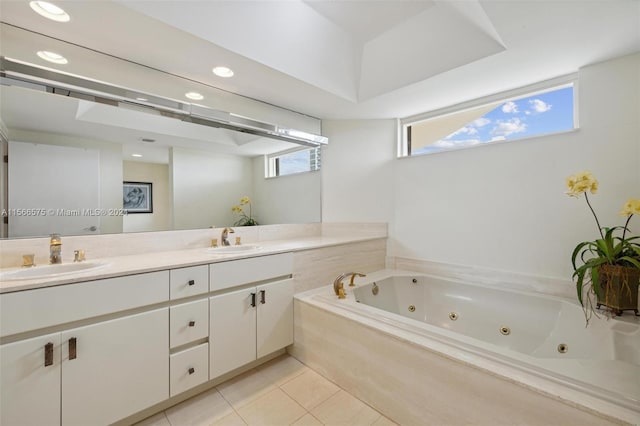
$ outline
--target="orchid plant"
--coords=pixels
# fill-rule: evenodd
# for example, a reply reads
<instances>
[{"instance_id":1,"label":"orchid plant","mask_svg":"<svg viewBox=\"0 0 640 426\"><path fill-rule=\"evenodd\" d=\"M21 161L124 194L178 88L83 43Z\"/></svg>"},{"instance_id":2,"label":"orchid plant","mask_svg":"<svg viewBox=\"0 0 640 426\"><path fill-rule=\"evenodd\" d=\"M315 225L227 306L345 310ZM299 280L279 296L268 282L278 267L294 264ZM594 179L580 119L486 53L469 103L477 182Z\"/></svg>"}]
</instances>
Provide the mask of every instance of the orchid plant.
<instances>
[{"instance_id":1,"label":"orchid plant","mask_svg":"<svg viewBox=\"0 0 640 426\"><path fill-rule=\"evenodd\" d=\"M574 270L573 277L576 281L576 287L578 299L582 306L591 305L592 297L595 293L599 298L603 298L599 275L599 269L600 265L623 266L640 269L640 243L636 242L640 237L628 236L628 226L633 214L640 214L640 199L629 199L619 214L627 218L624 226L617 226L610 228L601 226L597 216L589 200L588 192L595 195L598 189L598 182L588 170L567 177L566 182L569 196L579 198L584 194L584 198L595 220L600 237L593 241L580 242L573 251L571 260ZM585 295L592 296L585 299Z\"/></svg>"},{"instance_id":2,"label":"orchid plant","mask_svg":"<svg viewBox=\"0 0 640 426\"><path fill-rule=\"evenodd\" d=\"M233 206L231 210L239 215L238 220L234 224L234 226L255 226L259 225L257 221L252 217L252 207L250 197L245 196L240 199L239 205ZM248 208L248 216L245 212L244 208Z\"/></svg>"}]
</instances>

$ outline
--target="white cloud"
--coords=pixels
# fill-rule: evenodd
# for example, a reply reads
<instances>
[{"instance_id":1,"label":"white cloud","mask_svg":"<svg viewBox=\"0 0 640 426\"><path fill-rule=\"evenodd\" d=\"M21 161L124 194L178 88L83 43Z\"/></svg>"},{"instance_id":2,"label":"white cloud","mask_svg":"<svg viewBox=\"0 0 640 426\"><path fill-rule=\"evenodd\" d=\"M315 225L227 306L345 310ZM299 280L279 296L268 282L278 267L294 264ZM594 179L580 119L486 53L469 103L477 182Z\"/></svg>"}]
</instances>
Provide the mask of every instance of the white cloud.
<instances>
[{"instance_id":1,"label":"white cloud","mask_svg":"<svg viewBox=\"0 0 640 426\"><path fill-rule=\"evenodd\" d=\"M508 101L510 102L506 102L502 107L502 111L505 113L519 113L517 105L512 101Z\"/></svg>"},{"instance_id":2,"label":"white cloud","mask_svg":"<svg viewBox=\"0 0 640 426\"><path fill-rule=\"evenodd\" d=\"M478 133L478 130L475 128L466 126L449 135L444 139L448 139L461 134L473 135Z\"/></svg>"},{"instance_id":3,"label":"white cloud","mask_svg":"<svg viewBox=\"0 0 640 426\"><path fill-rule=\"evenodd\" d=\"M502 136L508 136L515 133L520 133L526 131L527 125L518 118L514 118L506 121L498 121L496 126L491 130L491 135Z\"/></svg>"},{"instance_id":4,"label":"white cloud","mask_svg":"<svg viewBox=\"0 0 640 426\"><path fill-rule=\"evenodd\" d=\"M474 127L470 127L464 126L463 128L453 133L453 135L462 135L460 134L469 135L474 135L479 132L477 131L479 130Z\"/></svg>"},{"instance_id":5,"label":"white cloud","mask_svg":"<svg viewBox=\"0 0 640 426\"><path fill-rule=\"evenodd\" d=\"M477 127L482 127L492 122L490 121L492 120L482 117L473 121L472 124Z\"/></svg>"},{"instance_id":6,"label":"white cloud","mask_svg":"<svg viewBox=\"0 0 640 426\"><path fill-rule=\"evenodd\" d=\"M529 103L533 111L540 113L546 112L552 108L552 104L548 104L543 101L539 99L532 99L534 100L529 100Z\"/></svg>"},{"instance_id":7,"label":"white cloud","mask_svg":"<svg viewBox=\"0 0 640 426\"><path fill-rule=\"evenodd\" d=\"M450 148L455 147L470 146L479 144L482 142L478 139L466 139L464 140L440 140L432 144L433 146L443 148Z\"/></svg>"},{"instance_id":8,"label":"white cloud","mask_svg":"<svg viewBox=\"0 0 640 426\"><path fill-rule=\"evenodd\" d=\"M490 141L490 142L501 141L506 140L506 137L504 136L494 136Z\"/></svg>"}]
</instances>

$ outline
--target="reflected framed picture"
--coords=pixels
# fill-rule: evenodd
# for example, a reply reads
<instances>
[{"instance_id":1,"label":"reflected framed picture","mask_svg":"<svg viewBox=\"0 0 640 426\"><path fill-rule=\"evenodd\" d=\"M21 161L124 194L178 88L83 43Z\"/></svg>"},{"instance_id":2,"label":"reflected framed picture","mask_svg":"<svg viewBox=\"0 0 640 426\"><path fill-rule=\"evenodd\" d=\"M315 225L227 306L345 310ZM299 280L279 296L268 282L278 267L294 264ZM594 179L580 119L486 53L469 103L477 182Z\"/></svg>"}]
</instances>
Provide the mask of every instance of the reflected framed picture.
<instances>
[{"instance_id":1,"label":"reflected framed picture","mask_svg":"<svg viewBox=\"0 0 640 426\"><path fill-rule=\"evenodd\" d=\"M123 208L128 214L141 213L153 213L153 205L152 200L153 196L152 189L152 183L148 182L129 182L125 181L123 184Z\"/></svg>"}]
</instances>

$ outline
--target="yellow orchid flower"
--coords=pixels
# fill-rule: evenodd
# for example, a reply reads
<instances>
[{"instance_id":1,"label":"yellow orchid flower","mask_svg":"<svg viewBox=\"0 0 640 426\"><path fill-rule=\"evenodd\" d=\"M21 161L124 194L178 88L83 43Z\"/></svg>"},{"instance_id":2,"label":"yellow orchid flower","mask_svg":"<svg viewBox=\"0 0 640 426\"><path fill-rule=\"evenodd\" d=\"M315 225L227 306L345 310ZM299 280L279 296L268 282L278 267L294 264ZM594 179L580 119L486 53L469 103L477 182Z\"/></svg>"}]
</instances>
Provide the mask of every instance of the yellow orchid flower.
<instances>
[{"instance_id":1,"label":"yellow orchid flower","mask_svg":"<svg viewBox=\"0 0 640 426\"><path fill-rule=\"evenodd\" d=\"M252 207L250 198L248 196L244 196L240 198L239 205L233 206L231 210L239 215L238 219L234 222L233 226L255 226L260 224L252 217ZM247 206L248 208L247 213L242 206Z\"/></svg>"},{"instance_id":2,"label":"yellow orchid flower","mask_svg":"<svg viewBox=\"0 0 640 426\"><path fill-rule=\"evenodd\" d=\"M581 194L589 191L593 194L597 193L598 187L598 181L594 177L590 171L583 171L574 175L567 177L566 181L567 189L568 187L567 195L577 197Z\"/></svg>"},{"instance_id":3,"label":"yellow orchid flower","mask_svg":"<svg viewBox=\"0 0 640 426\"><path fill-rule=\"evenodd\" d=\"M636 199L630 198L632 199L627 200L620 213L621 216L630 216L636 214L640 215L640 199Z\"/></svg>"}]
</instances>

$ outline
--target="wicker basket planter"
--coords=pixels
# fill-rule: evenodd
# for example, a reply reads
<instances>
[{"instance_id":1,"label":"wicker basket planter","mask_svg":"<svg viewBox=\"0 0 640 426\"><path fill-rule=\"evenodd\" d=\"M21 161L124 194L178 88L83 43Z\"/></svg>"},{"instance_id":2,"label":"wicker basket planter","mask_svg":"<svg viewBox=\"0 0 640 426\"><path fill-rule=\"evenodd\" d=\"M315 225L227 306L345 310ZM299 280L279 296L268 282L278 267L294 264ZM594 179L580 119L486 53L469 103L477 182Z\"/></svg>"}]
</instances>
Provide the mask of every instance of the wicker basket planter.
<instances>
[{"instance_id":1,"label":"wicker basket planter","mask_svg":"<svg viewBox=\"0 0 640 426\"><path fill-rule=\"evenodd\" d=\"M598 267L600 294L602 296L597 298L597 308L604 306L611 308L616 315L621 315L623 310L633 310L635 315L639 315L638 308L638 288L640 284L640 269L636 268L617 265L609 265L605 264Z\"/></svg>"}]
</instances>

